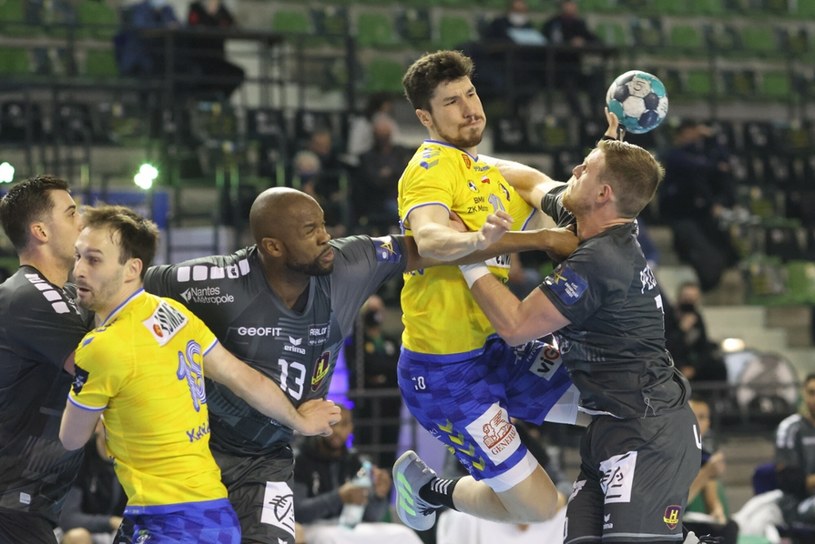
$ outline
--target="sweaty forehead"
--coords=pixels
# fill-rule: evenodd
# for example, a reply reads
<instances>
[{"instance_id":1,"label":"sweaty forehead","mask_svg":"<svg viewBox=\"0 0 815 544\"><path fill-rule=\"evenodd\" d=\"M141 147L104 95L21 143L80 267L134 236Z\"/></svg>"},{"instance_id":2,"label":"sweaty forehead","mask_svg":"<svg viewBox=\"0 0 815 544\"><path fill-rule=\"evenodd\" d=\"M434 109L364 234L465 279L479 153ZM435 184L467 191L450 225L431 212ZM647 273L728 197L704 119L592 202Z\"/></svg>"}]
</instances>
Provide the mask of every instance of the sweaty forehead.
<instances>
[{"instance_id":1,"label":"sweaty forehead","mask_svg":"<svg viewBox=\"0 0 815 544\"><path fill-rule=\"evenodd\" d=\"M473 85L469 77L465 76L458 79L442 82L437 85L431 98L435 100L443 100L449 97L457 96L468 92L473 86Z\"/></svg>"}]
</instances>

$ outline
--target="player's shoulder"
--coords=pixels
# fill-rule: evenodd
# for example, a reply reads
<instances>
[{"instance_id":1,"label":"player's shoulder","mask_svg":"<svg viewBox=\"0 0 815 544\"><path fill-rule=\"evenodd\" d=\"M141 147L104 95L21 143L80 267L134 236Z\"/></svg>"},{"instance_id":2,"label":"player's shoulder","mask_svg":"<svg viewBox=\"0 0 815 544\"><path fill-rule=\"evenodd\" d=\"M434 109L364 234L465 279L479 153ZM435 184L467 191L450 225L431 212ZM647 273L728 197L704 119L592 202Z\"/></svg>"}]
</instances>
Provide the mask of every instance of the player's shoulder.
<instances>
[{"instance_id":1,"label":"player's shoulder","mask_svg":"<svg viewBox=\"0 0 815 544\"><path fill-rule=\"evenodd\" d=\"M154 266L149 269L145 277L145 284L149 290L163 294L167 293L162 289L156 289L157 285L174 285L181 288L186 285L193 287L206 284L235 283L247 279L258 266L257 261L257 250L255 246L251 246L227 255L216 255L198 258L175 264Z\"/></svg>"},{"instance_id":2,"label":"player's shoulder","mask_svg":"<svg viewBox=\"0 0 815 544\"><path fill-rule=\"evenodd\" d=\"M51 283L38 271L31 267L22 267L0 285L0 295L5 301L4 305L10 315L14 315L17 321L29 314L50 310L56 315L63 314L79 314L78 310L73 299L68 296L65 290Z\"/></svg>"}]
</instances>

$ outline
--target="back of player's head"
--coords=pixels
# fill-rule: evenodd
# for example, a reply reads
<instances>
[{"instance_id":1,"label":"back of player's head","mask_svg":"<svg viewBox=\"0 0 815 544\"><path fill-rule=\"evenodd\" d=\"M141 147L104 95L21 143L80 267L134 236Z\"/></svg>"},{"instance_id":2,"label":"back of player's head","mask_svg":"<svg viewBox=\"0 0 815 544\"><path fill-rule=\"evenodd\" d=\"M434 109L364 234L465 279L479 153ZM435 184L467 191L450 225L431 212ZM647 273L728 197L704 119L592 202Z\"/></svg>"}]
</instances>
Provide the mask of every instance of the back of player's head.
<instances>
[{"instance_id":1,"label":"back of player's head","mask_svg":"<svg viewBox=\"0 0 815 544\"><path fill-rule=\"evenodd\" d=\"M410 66L404 76L402 82L407 99L415 109L431 110L430 102L436 89L440 84L468 77L472 78L474 67L472 60L460 51L441 50L433 53L429 53L421 57Z\"/></svg>"},{"instance_id":2,"label":"back of player's head","mask_svg":"<svg viewBox=\"0 0 815 544\"><path fill-rule=\"evenodd\" d=\"M605 163L603 174L604 180L612 186L616 198L617 210L621 217L630 218L636 217L653 198L661 181L664 177L664 169L651 153L641 147L625 142L613 140L601 140L598 145L604 155Z\"/></svg>"},{"instance_id":3,"label":"back of player's head","mask_svg":"<svg viewBox=\"0 0 815 544\"><path fill-rule=\"evenodd\" d=\"M305 203L319 207L315 199L309 195L296 189L285 187L274 187L264 191L255 199L250 210L249 222L251 231L256 242L260 247L262 239L268 237L285 238L287 231L295 227L292 223L293 211Z\"/></svg>"},{"instance_id":4,"label":"back of player's head","mask_svg":"<svg viewBox=\"0 0 815 544\"><path fill-rule=\"evenodd\" d=\"M152 262L157 248L159 232L157 226L151 221L124 206L102 205L96 207L86 209L83 215L85 228L96 229L109 229L120 250L120 264L125 264L129 258L138 258L142 261L141 279Z\"/></svg>"},{"instance_id":5,"label":"back of player's head","mask_svg":"<svg viewBox=\"0 0 815 544\"><path fill-rule=\"evenodd\" d=\"M69 191L68 183L63 180L46 174L28 179L13 186L0 202L0 222L6 234L17 251L23 250L29 242L29 226L34 222L43 220L53 209L54 203L50 196L51 192L56 190Z\"/></svg>"}]
</instances>

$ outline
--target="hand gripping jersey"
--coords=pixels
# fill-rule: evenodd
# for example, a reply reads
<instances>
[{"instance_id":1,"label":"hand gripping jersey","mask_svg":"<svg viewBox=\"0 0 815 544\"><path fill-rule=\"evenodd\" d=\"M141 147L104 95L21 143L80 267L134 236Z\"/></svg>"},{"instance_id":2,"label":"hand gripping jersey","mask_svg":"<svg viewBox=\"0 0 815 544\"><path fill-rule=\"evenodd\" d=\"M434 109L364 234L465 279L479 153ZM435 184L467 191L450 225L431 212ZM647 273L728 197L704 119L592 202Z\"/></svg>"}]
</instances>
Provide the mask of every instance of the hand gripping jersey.
<instances>
[{"instance_id":1,"label":"hand gripping jersey","mask_svg":"<svg viewBox=\"0 0 815 544\"><path fill-rule=\"evenodd\" d=\"M411 234L410 213L417 208L428 205L440 205L457 214L469 229L477 232L485 222L488 215L502 209L510 213L515 221L512 229L521 230L536 212L517 193L497 169L462 150L448 144L427 139L415 153L399 181L398 206L404 234ZM457 266L437 266L432 268L406 273L401 299L405 329L402 338L404 347L413 352L429 354L466 354L470 358L483 348L488 336L496 332L472 296ZM489 259L487 263L494 275L503 281L507 280L510 266L509 255Z\"/></svg>"},{"instance_id":2,"label":"hand gripping jersey","mask_svg":"<svg viewBox=\"0 0 815 544\"><path fill-rule=\"evenodd\" d=\"M174 265L159 266L148 269L144 285L148 291L180 300L207 324L226 348L235 355L278 383L295 406L312 399L325 397L344 338L351 333L358 312L364 301L388 279L404 271L403 250L398 240L391 237L373 238L364 235L330 241L335 251L334 271L329 275L312 277L308 289L308 301L302 314L291 310L276 296L267 283L256 247L247 248L230 255L201 258ZM292 430L259 413L223 386L207 380L213 447L227 453L254 455L271 453L288 445L292 437Z\"/></svg>"},{"instance_id":3,"label":"hand gripping jersey","mask_svg":"<svg viewBox=\"0 0 815 544\"><path fill-rule=\"evenodd\" d=\"M62 367L90 326L91 319L79 311L74 303L72 294L49 282L33 267L23 266L0 286L0 508L37 513L56 523L65 497L81 465L82 451L66 452L58 438L61 419L72 378Z\"/></svg>"},{"instance_id":4,"label":"hand gripping jersey","mask_svg":"<svg viewBox=\"0 0 815 544\"><path fill-rule=\"evenodd\" d=\"M218 341L203 323L179 303L151 295L140 289L111 314L101 326L86 335L76 353L76 375L68 400L82 409L104 411L107 451L114 458L116 473L128 496L127 514L160 514L168 512L167 506L180 507L185 504L223 499L228 495L220 479L220 471L210 452L207 401L204 386L203 357Z\"/></svg>"}]
</instances>

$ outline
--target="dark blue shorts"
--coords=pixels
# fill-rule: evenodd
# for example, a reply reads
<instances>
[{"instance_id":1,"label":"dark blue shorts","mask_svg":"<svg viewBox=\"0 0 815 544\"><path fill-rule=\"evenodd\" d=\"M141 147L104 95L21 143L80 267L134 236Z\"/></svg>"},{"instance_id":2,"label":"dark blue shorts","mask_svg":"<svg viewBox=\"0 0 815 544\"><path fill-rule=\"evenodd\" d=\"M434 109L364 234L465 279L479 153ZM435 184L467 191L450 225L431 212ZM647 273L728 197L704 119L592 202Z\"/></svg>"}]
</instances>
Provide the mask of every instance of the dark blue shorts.
<instances>
[{"instance_id":1,"label":"dark blue shorts","mask_svg":"<svg viewBox=\"0 0 815 544\"><path fill-rule=\"evenodd\" d=\"M241 532L237 517L227 498L209 501L174 505L147 507L127 507L124 516L126 522L122 524L132 531L130 541L134 544L179 544L193 542L200 544L240 544Z\"/></svg>"},{"instance_id":2,"label":"dark blue shorts","mask_svg":"<svg viewBox=\"0 0 815 544\"><path fill-rule=\"evenodd\" d=\"M497 491L504 491L522 481L535 467L536 463L521 440L510 418L516 418L538 424L542 423L547 414L572 383L556 349L538 342L521 349L513 349L497 336L489 339L484 347L461 361L461 356L444 356L420 354L403 349L399 359L398 372L399 386L406 404L418 422L451 450L475 479L484 481Z\"/></svg>"}]
</instances>

